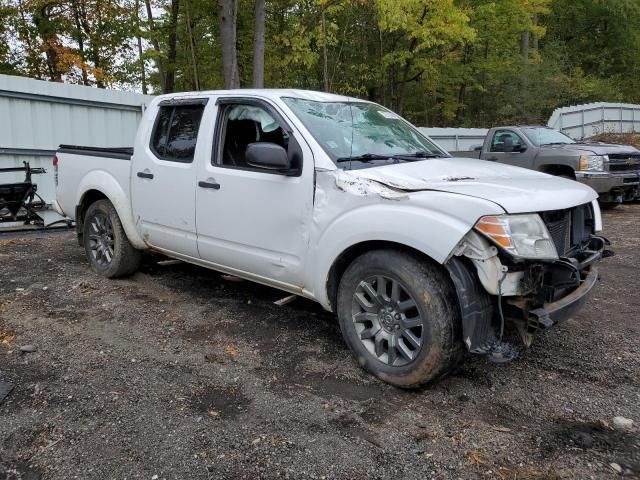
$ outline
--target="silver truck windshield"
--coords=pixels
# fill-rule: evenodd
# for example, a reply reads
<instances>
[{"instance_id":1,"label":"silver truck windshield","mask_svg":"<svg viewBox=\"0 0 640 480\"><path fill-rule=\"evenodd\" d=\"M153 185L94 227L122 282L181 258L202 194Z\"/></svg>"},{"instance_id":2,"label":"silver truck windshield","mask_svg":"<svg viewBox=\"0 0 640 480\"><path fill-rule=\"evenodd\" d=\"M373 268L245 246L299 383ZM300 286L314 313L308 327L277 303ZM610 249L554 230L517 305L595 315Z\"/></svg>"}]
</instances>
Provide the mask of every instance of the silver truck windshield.
<instances>
[{"instance_id":1,"label":"silver truck windshield","mask_svg":"<svg viewBox=\"0 0 640 480\"><path fill-rule=\"evenodd\" d=\"M444 157L449 155L442 151L416 129L398 115L375 104L360 102L324 102L286 97L282 99L302 122L314 138L337 165L344 167L347 162L353 167L354 162L358 163L357 167L375 166L381 163L397 163L403 161L411 161L434 157Z\"/></svg>"},{"instance_id":2,"label":"silver truck windshield","mask_svg":"<svg viewBox=\"0 0 640 480\"><path fill-rule=\"evenodd\" d=\"M569 144L575 143L574 140L558 131L550 128L538 127L527 127L522 129L522 130L529 140L536 146L548 145Z\"/></svg>"}]
</instances>

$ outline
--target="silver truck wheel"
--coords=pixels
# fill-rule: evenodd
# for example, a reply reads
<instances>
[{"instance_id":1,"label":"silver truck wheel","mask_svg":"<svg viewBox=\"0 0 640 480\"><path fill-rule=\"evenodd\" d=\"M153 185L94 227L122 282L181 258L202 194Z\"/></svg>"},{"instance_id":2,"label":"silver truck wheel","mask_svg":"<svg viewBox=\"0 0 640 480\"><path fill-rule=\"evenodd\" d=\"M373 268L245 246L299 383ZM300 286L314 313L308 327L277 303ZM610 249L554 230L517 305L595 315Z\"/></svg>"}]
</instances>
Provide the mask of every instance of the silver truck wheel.
<instances>
[{"instance_id":1,"label":"silver truck wheel","mask_svg":"<svg viewBox=\"0 0 640 480\"><path fill-rule=\"evenodd\" d=\"M448 373L462 357L464 346L461 339L461 320L454 288L448 274L438 265L408 252L389 249L368 252L355 259L342 276L338 290L337 311L341 329L345 341L362 367L384 381L403 388L414 388L434 380Z\"/></svg>"},{"instance_id":2,"label":"silver truck wheel","mask_svg":"<svg viewBox=\"0 0 640 480\"><path fill-rule=\"evenodd\" d=\"M417 307L417 303L408 291L407 287L398 280L384 275L378 275L362 280L353 294L351 317L360 340L367 350L380 361L390 366L403 366L414 360L423 343L423 320Z\"/></svg>"},{"instance_id":3,"label":"silver truck wheel","mask_svg":"<svg viewBox=\"0 0 640 480\"><path fill-rule=\"evenodd\" d=\"M85 215L83 225L83 241L86 255L93 270L100 275L110 278L125 276L134 273L139 267L141 260L141 252L133 247L128 240L116 211L112 204L107 200L99 200L89 206Z\"/></svg>"}]
</instances>

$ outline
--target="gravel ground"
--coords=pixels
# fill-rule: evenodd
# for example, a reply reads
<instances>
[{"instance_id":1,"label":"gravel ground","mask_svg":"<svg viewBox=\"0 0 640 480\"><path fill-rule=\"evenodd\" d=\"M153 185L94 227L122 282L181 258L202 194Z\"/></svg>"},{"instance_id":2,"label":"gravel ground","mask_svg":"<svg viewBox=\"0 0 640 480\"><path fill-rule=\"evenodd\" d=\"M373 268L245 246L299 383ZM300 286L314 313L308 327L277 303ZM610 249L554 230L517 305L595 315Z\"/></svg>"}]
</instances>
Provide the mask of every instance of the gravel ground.
<instances>
[{"instance_id":1,"label":"gravel ground","mask_svg":"<svg viewBox=\"0 0 640 480\"><path fill-rule=\"evenodd\" d=\"M604 213L605 229L618 255L602 262L600 286L586 308L574 319L540 335L522 358L506 366L491 365L482 358L470 356L456 373L418 392L401 391L375 380L356 366L342 341L336 319L311 302L299 298L282 308L272 303L286 294L247 282L235 282L211 271L183 264L157 265L158 258L147 258L141 272L128 279L109 281L92 274L72 233L43 236L25 234L0 237L0 382L11 382L15 387L0 405L0 479L96 479L375 478L438 479L497 478L503 479L610 478L618 474L632 477L640 473L640 296L640 205L635 204ZM613 430L612 417L620 415L636 421L632 432ZM24 345L34 345L36 352L20 353Z\"/></svg>"}]
</instances>

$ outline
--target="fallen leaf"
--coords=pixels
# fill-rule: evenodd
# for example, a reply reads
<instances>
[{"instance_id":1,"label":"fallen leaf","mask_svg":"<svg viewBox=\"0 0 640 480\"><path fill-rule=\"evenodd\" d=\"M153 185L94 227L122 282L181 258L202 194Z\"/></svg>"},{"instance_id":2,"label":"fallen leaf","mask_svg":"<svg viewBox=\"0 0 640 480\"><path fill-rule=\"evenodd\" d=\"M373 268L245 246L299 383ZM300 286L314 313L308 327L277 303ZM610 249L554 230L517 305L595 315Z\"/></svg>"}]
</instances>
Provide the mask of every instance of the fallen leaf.
<instances>
[{"instance_id":1,"label":"fallen leaf","mask_svg":"<svg viewBox=\"0 0 640 480\"><path fill-rule=\"evenodd\" d=\"M476 451L472 451L469 455L469 463L472 465L485 465L489 462L487 460L480 452Z\"/></svg>"},{"instance_id":2,"label":"fallen leaf","mask_svg":"<svg viewBox=\"0 0 640 480\"><path fill-rule=\"evenodd\" d=\"M237 356L240 352L236 347L231 346L224 348L224 353L228 355L233 357Z\"/></svg>"},{"instance_id":3,"label":"fallen leaf","mask_svg":"<svg viewBox=\"0 0 640 480\"><path fill-rule=\"evenodd\" d=\"M208 414L213 417L217 417L220 416L220 412L214 409L209 411Z\"/></svg>"},{"instance_id":4,"label":"fallen leaf","mask_svg":"<svg viewBox=\"0 0 640 480\"><path fill-rule=\"evenodd\" d=\"M9 345L14 339L16 334L12 334L8 332L0 330L0 343L4 344L5 345Z\"/></svg>"}]
</instances>

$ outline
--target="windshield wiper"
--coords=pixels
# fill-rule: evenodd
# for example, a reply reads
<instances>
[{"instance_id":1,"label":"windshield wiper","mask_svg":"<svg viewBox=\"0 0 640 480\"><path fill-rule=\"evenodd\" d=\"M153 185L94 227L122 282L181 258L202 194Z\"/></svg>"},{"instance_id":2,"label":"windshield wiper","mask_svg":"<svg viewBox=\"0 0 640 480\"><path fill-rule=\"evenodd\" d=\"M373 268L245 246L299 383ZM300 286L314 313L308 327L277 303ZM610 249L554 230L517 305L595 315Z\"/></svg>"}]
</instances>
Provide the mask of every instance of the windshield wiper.
<instances>
[{"instance_id":1,"label":"windshield wiper","mask_svg":"<svg viewBox=\"0 0 640 480\"><path fill-rule=\"evenodd\" d=\"M345 162L354 161L368 162L372 160L388 160L394 158L390 155L384 155L369 153L364 153L366 154L359 155L340 157L336 159L336 162L339 163Z\"/></svg>"},{"instance_id":2,"label":"windshield wiper","mask_svg":"<svg viewBox=\"0 0 640 480\"><path fill-rule=\"evenodd\" d=\"M551 143L547 143L541 144L541 146L556 145L566 145L571 144L568 142L549 142Z\"/></svg>"},{"instance_id":3,"label":"windshield wiper","mask_svg":"<svg viewBox=\"0 0 640 480\"><path fill-rule=\"evenodd\" d=\"M441 157L442 155L430 152L422 151L417 151L412 153L408 153L396 154L391 157L395 158L434 158Z\"/></svg>"}]
</instances>

